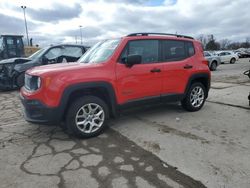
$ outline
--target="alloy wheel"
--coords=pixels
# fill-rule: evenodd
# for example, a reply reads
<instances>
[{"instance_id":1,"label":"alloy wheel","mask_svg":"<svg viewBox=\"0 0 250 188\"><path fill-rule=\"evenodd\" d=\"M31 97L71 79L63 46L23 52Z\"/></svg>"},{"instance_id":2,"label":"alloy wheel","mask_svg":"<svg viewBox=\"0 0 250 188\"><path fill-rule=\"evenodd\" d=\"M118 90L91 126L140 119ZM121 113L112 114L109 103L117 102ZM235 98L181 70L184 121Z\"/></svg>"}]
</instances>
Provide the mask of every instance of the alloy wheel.
<instances>
[{"instance_id":1,"label":"alloy wheel","mask_svg":"<svg viewBox=\"0 0 250 188\"><path fill-rule=\"evenodd\" d=\"M90 103L81 107L78 111L75 118L75 122L78 129L84 133L91 133L95 132L99 129L100 129L104 122L105 118L105 113L103 109L100 105L94 103Z\"/></svg>"},{"instance_id":2,"label":"alloy wheel","mask_svg":"<svg viewBox=\"0 0 250 188\"><path fill-rule=\"evenodd\" d=\"M203 89L199 86L196 87L195 86L191 92L190 99L190 103L191 103L193 107L198 108L203 104L205 97L205 95Z\"/></svg>"}]
</instances>

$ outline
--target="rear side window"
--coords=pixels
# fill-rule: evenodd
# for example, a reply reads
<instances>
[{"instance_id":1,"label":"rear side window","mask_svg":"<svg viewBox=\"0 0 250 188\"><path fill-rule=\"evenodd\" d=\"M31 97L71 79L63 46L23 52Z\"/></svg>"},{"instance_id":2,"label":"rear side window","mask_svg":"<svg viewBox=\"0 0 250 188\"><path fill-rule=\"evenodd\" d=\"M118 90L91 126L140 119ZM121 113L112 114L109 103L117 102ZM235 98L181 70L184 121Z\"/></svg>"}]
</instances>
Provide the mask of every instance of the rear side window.
<instances>
[{"instance_id":1,"label":"rear side window","mask_svg":"<svg viewBox=\"0 0 250 188\"><path fill-rule=\"evenodd\" d=\"M164 40L166 41L163 41L163 61L177 61L182 60L186 58L186 54L185 45L184 41Z\"/></svg>"},{"instance_id":2,"label":"rear side window","mask_svg":"<svg viewBox=\"0 0 250 188\"><path fill-rule=\"evenodd\" d=\"M208 52L204 52L204 56L207 57L211 56L210 55Z\"/></svg>"},{"instance_id":3,"label":"rear side window","mask_svg":"<svg viewBox=\"0 0 250 188\"><path fill-rule=\"evenodd\" d=\"M129 55L141 55L142 57L142 63L144 64L158 62L159 60L159 49L158 51L159 45L159 41L157 40L137 40L133 41L130 41L127 45L123 52L122 51L121 59L127 59L125 58ZM121 60L120 62L122 62Z\"/></svg>"},{"instance_id":4,"label":"rear side window","mask_svg":"<svg viewBox=\"0 0 250 188\"><path fill-rule=\"evenodd\" d=\"M164 62L173 61L180 61L192 56L195 54L195 50L192 42L187 41L171 40L164 40L163 43L163 50L162 57Z\"/></svg>"},{"instance_id":5,"label":"rear side window","mask_svg":"<svg viewBox=\"0 0 250 188\"><path fill-rule=\"evenodd\" d=\"M64 47L62 55L72 57L78 58L82 56L83 54L82 49L79 47L69 46L65 46L67 47Z\"/></svg>"},{"instance_id":6,"label":"rear side window","mask_svg":"<svg viewBox=\"0 0 250 188\"><path fill-rule=\"evenodd\" d=\"M185 42L186 44L188 56L189 57L193 56L195 54L195 50L192 42Z\"/></svg>"}]
</instances>

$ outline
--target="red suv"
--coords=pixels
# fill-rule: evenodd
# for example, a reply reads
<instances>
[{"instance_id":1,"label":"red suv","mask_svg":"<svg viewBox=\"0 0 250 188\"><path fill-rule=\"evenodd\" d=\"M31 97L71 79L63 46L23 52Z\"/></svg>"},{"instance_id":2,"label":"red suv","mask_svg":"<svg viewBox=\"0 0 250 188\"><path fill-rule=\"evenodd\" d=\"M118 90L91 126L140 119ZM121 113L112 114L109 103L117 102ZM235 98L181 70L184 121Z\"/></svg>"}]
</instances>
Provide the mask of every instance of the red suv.
<instances>
[{"instance_id":1,"label":"red suv","mask_svg":"<svg viewBox=\"0 0 250 188\"><path fill-rule=\"evenodd\" d=\"M122 109L141 104L154 104L158 102L177 101L181 101L182 106L189 111L196 111L202 108L207 97L210 86L210 74L208 63L204 58L201 44L191 37L180 35L156 33L136 33L117 39L107 40L100 42L95 45L81 57L77 63L65 63L58 65L48 65L40 67L36 67L27 71L25 75L25 85L21 90L21 99L25 109L25 117L27 121L38 123L56 123L64 121L69 129L76 135L83 137L91 137L100 134L106 126L106 122L109 117L115 117Z\"/></svg>"}]
</instances>

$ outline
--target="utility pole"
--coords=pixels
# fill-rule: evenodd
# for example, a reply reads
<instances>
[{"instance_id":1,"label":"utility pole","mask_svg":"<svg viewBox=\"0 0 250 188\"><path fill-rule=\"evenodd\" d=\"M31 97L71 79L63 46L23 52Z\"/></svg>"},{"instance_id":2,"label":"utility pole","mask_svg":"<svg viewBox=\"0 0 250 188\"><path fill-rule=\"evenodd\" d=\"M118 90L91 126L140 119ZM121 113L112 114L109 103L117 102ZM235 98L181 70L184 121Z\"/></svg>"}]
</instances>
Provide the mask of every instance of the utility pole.
<instances>
[{"instance_id":1,"label":"utility pole","mask_svg":"<svg viewBox=\"0 0 250 188\"><path fill-rule=\"evenodd\" d=\"M82 25L80 25L79 27L80 29L80 33L81 43L82 45Z\"/></svg>"},{"instance_id":2,"label":"utility pole","mask_svg":"<svg viewBox=\"0 0 250 188\"><path fill-rule=\"evenodd\" d=\"M29 40L28 31L26 17L26 13L25 12L26 6L21 6L21 8L23 9L24 17L25 25L26 31L27 41L28 47L30 45Z\"/></svg>"}]
</instances>

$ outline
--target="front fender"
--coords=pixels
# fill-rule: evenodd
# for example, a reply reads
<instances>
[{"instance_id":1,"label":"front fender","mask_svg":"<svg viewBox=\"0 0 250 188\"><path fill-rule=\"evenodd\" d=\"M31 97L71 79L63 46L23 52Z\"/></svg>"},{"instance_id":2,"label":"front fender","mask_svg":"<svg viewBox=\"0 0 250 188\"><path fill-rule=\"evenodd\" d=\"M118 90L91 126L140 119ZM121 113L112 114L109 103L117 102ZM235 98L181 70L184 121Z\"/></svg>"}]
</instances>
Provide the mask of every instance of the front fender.
<instances>
[{"instance_id":1,"label":"front fender","mask_svg":"<svg viewBox=\"0 0 250 188\"><path fill-rule=\"evenodd\" d=\"M27 70L36 66L37 66L41 65L37 62L35 62L31 61L26 63L21 64L17 64L14 66L14 70L17 72L21 73L27 71Z\"/></svg>"},{"instance_id":2,"label":"front fender","mask_svg":"<svg viewBox=\"0 0 250 188\"><path fill-rule=\"evenodd\" d=\"M64 109L65 110L67 108L69 99L70 99L71 94L77 91L83 91L89 89L99 88L103 88L107 91L108 95L108 101L111 108L111 114L114 116L116 116L117 112L116 113L117 102L116 98L115 91L111 83L106 82L102 81L96 81L98 82L94 82L80 83L68 86L64 91L61 97L60 104L60 109Z\"/></svg>"}]
</instances>

